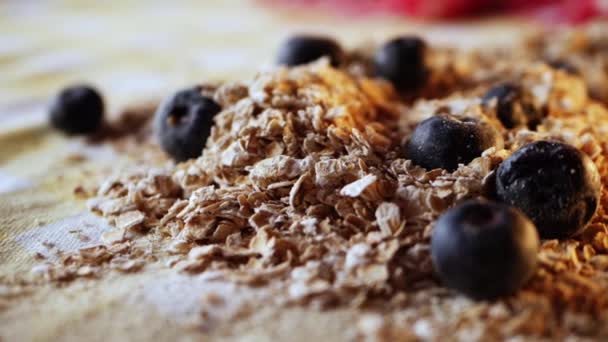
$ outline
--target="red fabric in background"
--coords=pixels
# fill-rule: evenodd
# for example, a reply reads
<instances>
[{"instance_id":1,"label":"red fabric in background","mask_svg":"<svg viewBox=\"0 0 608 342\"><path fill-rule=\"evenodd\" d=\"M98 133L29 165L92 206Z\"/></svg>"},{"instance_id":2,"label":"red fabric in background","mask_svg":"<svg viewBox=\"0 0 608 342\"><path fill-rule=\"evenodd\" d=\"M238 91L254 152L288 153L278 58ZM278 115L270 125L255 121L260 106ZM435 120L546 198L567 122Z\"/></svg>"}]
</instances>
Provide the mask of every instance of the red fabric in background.
<instances>
[{"instance_id":1,"label":"red fabric in background","mask_svg":"<svg viewBox=\"0 0 608 342\"><path fill-rule=\"evenodd\" d=\"M563 22L570 23L580 23L599 16L606 16L608 13L608 2L604 0L562 0L560 1L542 1L548 3L543 6L533 7L529 8L529 14L539 18L544 21L551 23L559 23ZM519 7L525 9L531 6L524 4L530 1L520 0L513 0L515 6L518 3L524 3Z\"/></svg>"},{"instance_id":2,"label":"red fabric in background","mask_svg":"<svg viewBox=\"0 0 608 342\"><path fill-rule=\"evenodd\" d=\"M579 23L600 16L608 16L608 0L268 0L265 2L280 3L292 6L318 7L325 9L329 9L341 14L347 13L357 15L363 15L377 13L388 13L429 19L444 18L456 18L476 16L487 14L498 15L512 13L534 17L549 23Z\"/></svg>"}]
</instances>

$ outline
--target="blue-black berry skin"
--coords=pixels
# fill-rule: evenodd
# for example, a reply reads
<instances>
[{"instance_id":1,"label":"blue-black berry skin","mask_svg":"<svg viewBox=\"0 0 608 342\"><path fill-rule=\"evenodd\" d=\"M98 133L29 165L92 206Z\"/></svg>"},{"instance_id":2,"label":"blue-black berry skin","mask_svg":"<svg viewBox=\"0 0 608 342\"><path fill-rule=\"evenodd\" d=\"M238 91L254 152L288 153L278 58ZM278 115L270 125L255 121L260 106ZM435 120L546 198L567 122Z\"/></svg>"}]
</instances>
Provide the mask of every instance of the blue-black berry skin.
<instances>
[{"instance_id":1,"label":"blue-black berry skin","mask_svg":"<svg viewBox=\"0 0 608 342\"><path fill-rule=\"evenodd\" d=\"M535 129L543 117L543 113L524 101L522 91L520 87L510 82L506 82L494 86L487 91L482 98L482 104L486 107L495 106L496 114L499 119L506 129L511 129L517 127L526 126L531 129Z\"/></svg>"},{"instance_id":2,"label":"blue-black berry skin","mask_svg":"<svg viewBox=\"0 0 608 342\"><path fill-rule=\"evenodd\" d=\"M534 274L537 264L537 255L539 247L539 237L533 223L517 209L503 204L476 200L469 200L446 211L435 224L431 242L431 254L435 270L444 284L474 299L481 300L489 300L514 293Z\"/></svg>"},{"instance_id":3,"label":"blue-black berry skin","mask_svg":"<svg viewBox=\"0 0 608 342\"><path fill-rule=\"evenodd\" d=\"M407 158L411 159L413 163L428 170L440 168L451 172L457 169L459 164L466 164L481 155L483 151L502 142L498 133L489 125L470 118L462 119L447 115L437 115L420 122L414 130L406 147Z\"/></svg>"},{"instance_id":4,"label":"blue-black berry skin","mask_svg":"<svg viewBox=\"0 0 608 342\"><path fill-rule=\"evenodd\" d=\"M277 64L289 66L294 66L306 64L317 60L324 56L328 57L332 66L337 66L342 62L343 56L343 51L338 42L331 38L322 36L306 35L296 35L284 41L278 51Z\"/></svg>"},{"instance_id":5,"label":"blue-black berry skin","mask_svg":"<svg viewBox=\"0 0 608 342\"><path fill-rule=\"evenodd\" d=\"M160 105L155 114L154 128L157 139L162 149L177 162L180 162L200 156L210 134L213 123L214 116L221 111L221 106L212 99L201 94L201 89L198 87L192 87L178 92L166 100Z\"/></svg>"},{"instance_id":6,"label":"blue-black berry skin","mask_svg":"<svg viewBox=\"0 0 608 342\"><path fill-rule=\"evenodd\" d=\"M496 196L500 201L519 208L534 222L542 238L566 238L582 230L590 220L596 211L599 201L601 183L597 168L591 159L573 146L564 143L552 141L538 141L525 145L517 150L499 166L496 176Z\"/></svg>"},{"instance_id":7,"label":"blue-black berry skin","mask_svg":"<svg viewBox=\"0 0 608 342\"><path fill-rule=\"evenodd\" d=\"M51 104L49 113L51 125L67 134L73 135L93 133L99 129L103 121L104 109L104 105L103 100L99 92L93 87L86 85L75 85L63 89L54 99Z\"/></svg>"},{"instance_id":8,"label":"blue-black berry skin","mask_svg":"<svg viewBox=\"0 0 608 342\"><path fill-rule=\"evenodd\" d=\"M557 70L561 70L571 75L580 75L580 71L572 64L562 59L557 59L559 60L555 60L548 62L548 65Z\"/></svg>"},{"instance_id":9,"label":"blue-black berry skin","mask_svg":"<svg viewBox=\"0 0 608 342\"><path fill-rule=\"evenodd\" d=\"M417 37L409 36L404 36L389 41L379 48L374 59L374 67L376 76L390 81L398 90L403 91L414 90L420 87L425 83L428 76L428 71L425 62L426 45L424 41Z\"/></svg>"}]
</instances>

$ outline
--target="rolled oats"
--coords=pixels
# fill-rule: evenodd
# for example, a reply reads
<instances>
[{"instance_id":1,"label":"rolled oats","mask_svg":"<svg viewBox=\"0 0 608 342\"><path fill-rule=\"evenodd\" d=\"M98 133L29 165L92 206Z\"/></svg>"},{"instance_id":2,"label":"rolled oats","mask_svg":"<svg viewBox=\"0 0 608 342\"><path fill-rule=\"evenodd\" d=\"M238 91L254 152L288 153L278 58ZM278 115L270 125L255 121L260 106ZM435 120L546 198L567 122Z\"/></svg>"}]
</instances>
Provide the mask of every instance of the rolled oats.
<instances>
[{"instance_id":1,"label":"rolled oats","mask_svg":"<svg viewBox=\"0 0 608 342\"><path fill-rule=\"evenodd\" d=\"M574 239L544 241L539 256L540 270L518 294L492 303L475 303L439 286L429 256L429 240L434 219L459 200L482 195L497 166L519 146L538 139L559 139L572 144L590 156L597 165L605 185L608 180L608 110L594 99L606 100L601 77L592 74L606 64L606 56L585 70L583 78L556 70L525 56L526 63L512 63L517 54L504 56L504 51L477 51L436 50L430 57L431 73L428 85L412 98L398 96L387 82L367 78L366 55L355 58L344 70L332 69L327 60L291 69L282 68L257 75L252 81L203 87L223 107L203 153L198 159L158 169L144 167L109 178L87 204L116 227L102 236L104 244L63 256L61 265L45 264L35 271L50 280L65 281L78 277L96 277L106 268L132 273L143 268L150 252L140 244L142 236L158 245L154 258L164 258L167 266L191 274L213 271L234 282L256 286L267 286L277 292L277 301L291 305L350 306L358 309L373 309L376 313L366 314L356 323L362 340L418 340L452 336L457 340L496 340L516 336L559 338L608 335L603 327L608 320L608 226L608 192L603 188L600 207L588 228ZM437 113L473 117L495 127L505 140L454 172L422 169L403 157L401 149L417 123ZM501 80L517 80L529 102L548 113L535 132L524 129L507 130L500 125L493 108L482 108L480 96L491 84ZM574 38L566 35L555 49L552 38L532 39L530 54L560 56L574 48L572 59L580 65L589 58L583 51L599 48L592 43L569 47ZM585 80L592 90L588 96ZM598 34L592 27L587 34Z\"/></svg>"}]
</instances>

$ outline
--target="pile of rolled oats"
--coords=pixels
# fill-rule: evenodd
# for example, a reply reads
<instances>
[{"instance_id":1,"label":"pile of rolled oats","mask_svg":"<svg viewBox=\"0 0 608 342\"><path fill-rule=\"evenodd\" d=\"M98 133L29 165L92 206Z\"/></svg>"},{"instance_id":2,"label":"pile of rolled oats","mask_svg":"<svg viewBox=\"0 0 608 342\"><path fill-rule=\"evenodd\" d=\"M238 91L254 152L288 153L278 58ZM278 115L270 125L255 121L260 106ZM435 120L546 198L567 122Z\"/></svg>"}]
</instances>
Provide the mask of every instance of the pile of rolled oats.
<instances>
[{"instance_id":1,"label":"pile of rolled oats","mask_svg":"<svg viewBox=\"0 0 608 342\"><path fill-rule=\"evenodd\" d=\"M74 265L70 276L78 276L97 266L129 271L144 267L146 258L167 260L168 265L184 273L218 272L224 279L254 286L273 287L278 302L288 304L374 308L373 312L361 316L358 326L362 338L377 338L454 336L465 339L529 335L562 338L569 336L605 336L608 307L608 192L602 188L601 205L588 229L574 239L544 241L539 255L540 267L533 279L516 295L494 302L473 302L442 287L434 275L429 253L429 240L433 221L451 205L466 198L482 196L497 166L519 146L544 137L568 142L588 154L599 168L603 185L608 183L608 112L605 106L591 99L582 77L538 63L489 63L496 56L470 59L471 55L450 51L432 58L445 68L431 78L431 84L451 84L452 95L438 99L404 101L388 83L363 76L355 64L345 70L335 69L325 60L304 66L261 73L249 82L202 87L222 108L201 158L160 168L142 167L130 173L121 173L105 181L94 198L89 200L89 207L107 219L116 228L103 234L106 245L82 252L63 264ZM480 157L450 173L444 170L424 170L403 157L403 144L419 121L437 114L473 117L495 126L504 138L504 146L488 148ZM523 128L507 130L498 123L494 110L481 106L481 94L496 79L518 82L532 105L546 110L547 116L534 132ZM463 59L487 61L474 78ZM458 73L469 73L469 85L456 80Z\"/></svg>"},{"instance_id":2,"label":"pile of rolled oats","mask_svg":"<svg viewBox=\"0 0 608 342\"><path fill-rule=\"evenodd\" d=\"M174 266L189 272L199 272L209 269L231 269L255 279L267 277L269 270L277 269L273 276L291 278L289 294L295 301L325 293L347 302L353 298L352 291L390 292L409 283L427 281L432 269L425 257L429 223L455 201L479 194L485 178L499 161L498 151L490 151L481 158L451 174L437 170L427 172L401 157L401 143L415 122L431 114L423 104L411 110L400 104L389 84L365 78L355 77L320 62L313 65L261 74L248 84L228 84L209 90L224 109L216 118L216 124L206 150L199 159L164 169L147 170L110 179L100 187L97 198L89 201L90 207L109 219L116 229L103 235L107 242L123 241L148 230L167 239L166 252L182 256ZM397 254L406 260L397 264L390 263Z\"/></svg>"}]
</instances>

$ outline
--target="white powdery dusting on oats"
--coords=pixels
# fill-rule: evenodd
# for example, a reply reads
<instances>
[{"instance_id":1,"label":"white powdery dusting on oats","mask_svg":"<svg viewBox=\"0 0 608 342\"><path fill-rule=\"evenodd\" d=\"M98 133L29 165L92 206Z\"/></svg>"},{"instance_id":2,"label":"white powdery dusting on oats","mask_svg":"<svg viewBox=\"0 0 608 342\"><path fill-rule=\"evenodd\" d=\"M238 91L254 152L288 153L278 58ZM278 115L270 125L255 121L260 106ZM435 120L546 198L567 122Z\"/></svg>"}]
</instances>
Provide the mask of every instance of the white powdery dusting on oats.
<instances>
[{"instance_id":1,"label":"white powdery dusting on oats","mask_svg":"<svg viewBox=\"0 0 608 342\"><path fill-rule=\"evenodd\" d=\"M343 187L340 191L340 195L344 196L353 197L357 197L371 185L377 181L377 176L369 174L362 178Z\"/></svg>"},{"instance_id":2,"label":"white powdery dusting on oats","mask_svg":"<svg viewBox=\"0 0 608 342\"><path fill-rule=\"evenodd\" d=\"M110 146L104 145L94 146L87 144L82 141L73 141L66 146L66 153L70 156L77 156L83 158L100 162L107 162L112 161L117 159L117 153Z\"/></svg>"},{"instance_id":3,"label":"white powdery dusting on oats","mask_svg":"<svg viewBox=\"0 0 608 342\"><path fill-rule=\"evenodd\" d=\"M186 275L165 272L165 274L154 281L145 283L139 292L133 294L130 299L138 304L141 300L150 304L161 314L169 320L182 324L197 322L201 320L204 327L211 325L216 320L225 320L242 313L247 307L247 303L262 300L268 296L268 291L255 290L223 280L214 279L216 275L212 273L197 275Z\"/></svg>"},{"instance_id":4,"label":"white powdery dusting on oats","mask_svg":"<svg viewBox=\"0 0 608 342\"><path fill-rule=\"evenodd\" d=\"M66 218L59 221L37 227L30 230L16 237L15 241L25 249L33 254L38 253L47 257L51 260L56 259L56 255L48 251L53 250L67 252L77 251L82 248L99 244L102 233L111 228L104 220L86 210L83 213Z\"/></svg>"},{"instance_id":5,"label":"white powdery dusting on oats","mask_svg":"<svg viewBox=\"0 0 608 342\"><path fill-rule=\"evenodd\" d=\"M8 193L22 190L30 188L34 185L31 181L14 176L4 172L0 170L0 194L4 193Z\"/></svg>"}]
</instances>

